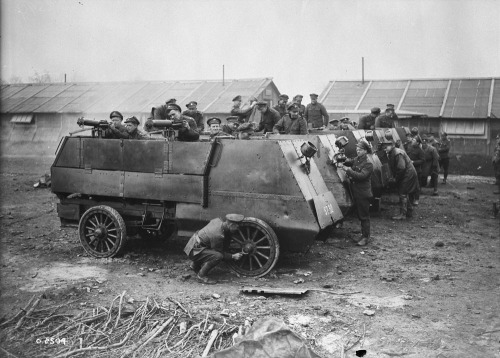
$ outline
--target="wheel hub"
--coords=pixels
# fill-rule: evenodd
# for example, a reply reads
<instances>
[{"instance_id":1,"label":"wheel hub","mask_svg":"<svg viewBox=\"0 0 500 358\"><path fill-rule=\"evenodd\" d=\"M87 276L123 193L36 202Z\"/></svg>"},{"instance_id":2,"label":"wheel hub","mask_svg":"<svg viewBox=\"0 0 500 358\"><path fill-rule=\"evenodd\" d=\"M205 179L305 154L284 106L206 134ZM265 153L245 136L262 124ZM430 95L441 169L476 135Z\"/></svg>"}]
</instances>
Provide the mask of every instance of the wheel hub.
<instances>
[{"instance_id":1,"label":"wheel hub","mask_svg":"<svg viewBox=\"0 0 500 358\"><path fill-rule=\"evenodd\" d=\"M255 247L256 245L251 241L246 241L243 246L242 251L246 254L254 254L255 252Z\"/></svg>"},{"instance_id":2,"label":"wheel hub","mask_svg":"<svg viewBox=\"0 0 500 358\"><path fill-rule=\"evenodd\" d=\"M105 228L99 227L96 230L95 228L94 234L97 238L101 239L105 237L106 236L106 232Z\"/></svg>"}]
</instances>

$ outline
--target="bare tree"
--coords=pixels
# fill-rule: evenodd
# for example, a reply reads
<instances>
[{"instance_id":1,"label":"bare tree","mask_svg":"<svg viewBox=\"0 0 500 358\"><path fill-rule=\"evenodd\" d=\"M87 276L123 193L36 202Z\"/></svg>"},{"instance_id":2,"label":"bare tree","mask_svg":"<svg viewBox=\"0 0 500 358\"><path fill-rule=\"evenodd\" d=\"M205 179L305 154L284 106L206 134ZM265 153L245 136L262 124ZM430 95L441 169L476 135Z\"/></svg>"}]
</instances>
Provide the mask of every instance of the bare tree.
<instances>
[{"instance_id":1,"label":"bare tree","mask_svg":"<svg viewBox=\"0 0 500 358\"><path fill-rule=\"evenodd\" d=\"M7 81L7 83L14 84L18 84L23 82L22 77L14 75L10 77L9 81Z\"/></svg>"},{"instance_id":2,"label":"bare tree","mask_svg":"<svg viewBox=\"0 0 500 358\"><path fill-rule=\"evenodd\" d=\"M51 78L49 73L46 70L43 74L38 72L39 71L35 71L34 75L30 77L29 78L30 82L35 83L49 83L51 82Z\"/></svg>"}]
</instances>

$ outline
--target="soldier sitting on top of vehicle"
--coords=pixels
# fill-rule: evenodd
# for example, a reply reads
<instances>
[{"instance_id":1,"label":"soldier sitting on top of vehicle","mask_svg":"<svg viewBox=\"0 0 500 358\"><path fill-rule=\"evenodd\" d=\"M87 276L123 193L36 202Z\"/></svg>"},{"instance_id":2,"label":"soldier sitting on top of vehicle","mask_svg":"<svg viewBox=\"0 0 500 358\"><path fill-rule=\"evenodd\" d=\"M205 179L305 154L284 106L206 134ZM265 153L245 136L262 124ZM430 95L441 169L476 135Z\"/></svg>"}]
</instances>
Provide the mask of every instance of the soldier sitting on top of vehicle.
<instances>
[{"instance_id":1,"label":"soldier sitting on top of vehicle","mask_svg":"<svg viewBox=\"0 0 500 358\"><path fill-rule=\"evenodd\" d=\"M127 118L124 123L125 123L125 127L128 135L125 139L147 139L147 138L143 133L138 130L138 126L140 123L138 119L134 116Z\"/></svg>"},{"instance_id":2,"label":"soldier sitting on top of vehicle","mask_svg":"<svg viewBox=\"0 0 500 358\"><path fill-rule=\"evenodd\" d=\"M198 127L197 129L196 123L193 118L181 114L181 107L176 104L169 104L167 107L167 112L168 118L174 121L174 123L183 123L182 128L178 130L178 135L177 139L180 141L197 141L199 138Z\"/></svg>"},{"instance_id":3,"label":"soldier sitting on top of vehicle","mask_svg":"<svg viewBox=\"0 0 500 358\"><path fill-rule=\"evenodd\" d=\"M207 120L207 124L209 127L210 133L210 137L211 139L217 137L230 137L235 138L222 130L220 126L221 125L221 121L220 119L216 117L212 117Z\"/></svg>"},{"instance_id":4,"label":"soldier sitting on top of vehicle","mask_svg":"<svg viewBox=\"0 0 500 358\"><path fill-rule=\"evenodd\" d=\"M183 112L182 114L189 117L193 118L195 120L198 130L199 133L203 132L204 128L203 117L203 113L198 110L197 109L197 103L196 101L192 101L185 105L188 109Z\"/></svg>"},{"instance_id":5,"label":"soldier sitting on top of vehicle","mask_svg":"<svg viewBox=\"0 0 500 358\"><path fill-rule=\"evenodd\" d=\"M280 118L287 114L287 99L283 96L285 95L280 95L279 97L278 104L271 109L273 109L277 112L279 113Z\"/></svg>"},{"instance_id":6,"label":"soldier sitting on top of vehicle","mask_svg":"<svg viewBox=\"0 0 500 358\"><path fill-rule=\"evenodd\" d=\"M307 123L305 119L299 116L299 107L293 103L288 106L288 114L284 116L274 125L273 129L273 133L280 134L308 134Z\"/></svg>"},{"instance_id":7,"label":"soldier sitting on top of vehicle","mask_svg":"<svg viewBox=\"0 0 500 358\"><path fill-rule=\"evenodd\" d=\"M230 240L230 236L237 233L239 228L238 223L243 222L244 216L239 214L227 214L224 220L217 218L213 219L203 228L195 233L188 242L184 250L189 259L193 261L190 266L196 273L199 281L206 284L214 284L218 282L206 277L210 271L222 261L239 260L243 256L242 252L231 254L224 251Z\"/></svg>"},{"instance_id":8,"label":"soldier sitting on top of vehicle","mask_svg":"<svg viewBox=\"0 0 500 358\"><path fill-rule=\"evenodd\" d=\"M128 138L128 134L125 126L121 124L123 119L123 115L118 111L112 111L110 114L111 124L110 122L109 128L105 129L103 134L105 138L114 139L121 139Z\"/></svg>"},{"instance_id":9,"label":"soldier sitting on top of vehicle","mask_svg":"<svg viewBox=\"0 0 500 358\"><path fill-rule=\"evenodd\" d=\"M395 113L394 105L392 104L387 104L387 107L384 114L377 117L375 121L375 127L378 128L394 128L395 126L394 121L398 119L397 115Z\"/></svg>"},{"instance_id":10,"label":"soldier sitting on top of vehicle","mask_svg":"<svg viewBox=\"0 0 500 358\"><path fill-rule=\"evenodd\" d=\"M362 116L359 121L358 128L359 129L367 130L371 130L375 129L375 122L376 118L380 115L381 110L377 107L375 107L371 109L371 113L367 115Z\"/></svg>"},{"instance_id":11,"label":"soldier sitting on top of vehicle","mask_svg":"<svg viewBox=\"0 0 500 358\"><path fill-rule=\"evenodd\" d=\"M267 102L263 101L259 101L261 102L257 102L257 108L261 113L261 119L258 126L255 130L257 132L263 131L264 134L268 132L272 132L274 126L282 117L280 113L276 110L270 107Z\"/></svg>"},{"instance_id":12,"label":"soldier sitting on top of vehicle","mask_svg":"<svg viewBox=\"0 0 500 358\"><path fill-rule=\"evenodd\" d=\"M339 130L339 120L337 119L331 119L329 122L329 124L328 129L331 130Z\"/></svg>"},{"instance_id":13,"label":"soldier sitting on top of vehicle","mask_svg":"<svg viewBox=\"0 0 500 358\"><path fill-rule=\"evenodd\" d=\"M233 101L233 107L230 112L232 116L238 116L238 122L241 123L248 122L249 119L253 112L253 110L258 100L254 97L250 97L249 102L242 106L242 98L239 94L238 96L234 97L232 101Z\"/></svg>"},{"instance_id":14,"label":"soldier sitting on top of vehicle","mask_svg":"<svg viewBox=\"0 0 500 358\"><path fill-rule=\"evenodd\" d=\"M343 130L355 130L355 128L351 121L349 117L342 117L340 120L341 124L340 125L340 129Z\"/></svg>"}]
</instances>

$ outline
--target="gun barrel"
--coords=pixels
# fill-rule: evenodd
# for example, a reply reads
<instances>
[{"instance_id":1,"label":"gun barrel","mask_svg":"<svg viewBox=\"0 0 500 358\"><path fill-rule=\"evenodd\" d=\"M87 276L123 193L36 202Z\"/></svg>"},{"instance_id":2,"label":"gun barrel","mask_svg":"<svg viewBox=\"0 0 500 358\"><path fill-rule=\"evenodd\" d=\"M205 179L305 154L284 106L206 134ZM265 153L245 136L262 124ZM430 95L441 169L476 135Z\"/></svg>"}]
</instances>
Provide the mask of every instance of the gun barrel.
<instances>
[{"instance_id":1,"label":"gun barrel","mask_svg":"<svg viewBox=\"0 0 500 358\"><path fill-rule=\"evenodd\" d=\"M100 120L86 119L82 117L83 118L78 118L77 123L78 125L82 126L86 126L99 127L105 129L109 127L109 123L108 122L104 120Z\"/></svg>"},{"instance_id":2,"label":"gun barrel","mask_svg":"<svg viewBox=\"0 0 500 358\"><path fill-rule=\"evenodd\" d=\"M178 129L182 127L182 122L175 122L171 120L152 120L152 125L157 128L169 128Z\"/></svg>"}]
</instances>

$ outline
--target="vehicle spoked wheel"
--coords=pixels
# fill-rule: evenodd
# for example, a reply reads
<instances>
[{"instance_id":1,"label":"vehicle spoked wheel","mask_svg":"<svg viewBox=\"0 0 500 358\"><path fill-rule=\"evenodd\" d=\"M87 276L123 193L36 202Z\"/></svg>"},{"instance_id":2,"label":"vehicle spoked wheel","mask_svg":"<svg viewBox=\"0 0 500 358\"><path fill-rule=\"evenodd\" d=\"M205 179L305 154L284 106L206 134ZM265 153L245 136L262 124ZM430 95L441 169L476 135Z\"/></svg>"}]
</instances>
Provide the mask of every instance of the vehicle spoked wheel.
<instances>
[{"instance_id":1,"label":"vehicle spoked wheel","mask_svg":"<svg viewBox=\"0 0 500 358\"><path fill-rule=\"evenodd\" d=\"M243 257L237 261L231 261L228 263L230 268L237 273L242 275L254 277L260 277L269 273L275 265L278 260L279 252L279 243L276 234L270 226L262 220L251 217L247 217L240 223L238 232L232 236L229 247L229 253L244 252Z\"/></svg>"},{"instance_id":2,"label":"vehicle spoked wheel","mask_svg":"<svg viewBox=\"0 0 500 358\"><path fill-rule=\"evenodd\" d=\"M79 235L81 243L85 250L92 256L99 258L113 257L119 253L124 246L127 236L125 222L119 213L114 209L108 206L101 205L90 208L82 216L79 223Z\"/></svg>"}]
</instances>

